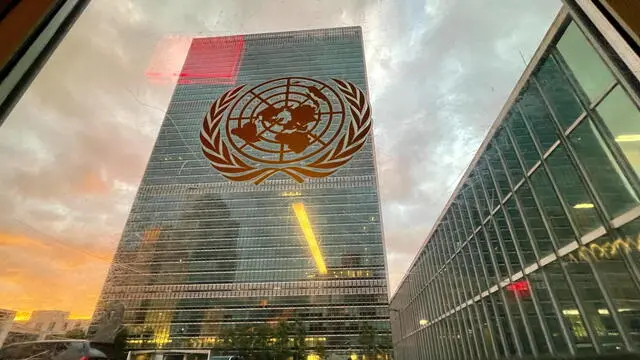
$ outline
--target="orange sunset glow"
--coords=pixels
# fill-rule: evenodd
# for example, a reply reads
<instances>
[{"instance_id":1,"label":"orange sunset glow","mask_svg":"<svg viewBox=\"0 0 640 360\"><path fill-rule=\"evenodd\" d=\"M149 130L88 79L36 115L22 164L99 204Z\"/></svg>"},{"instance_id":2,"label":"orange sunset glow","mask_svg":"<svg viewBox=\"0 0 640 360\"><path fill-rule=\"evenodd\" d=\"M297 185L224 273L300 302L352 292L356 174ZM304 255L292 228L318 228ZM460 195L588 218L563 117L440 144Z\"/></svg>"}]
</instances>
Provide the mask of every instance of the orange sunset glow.
<instances>
[{"instance_id":1,"label":"orange sunset glow","mask_svg":"<svg viewBox=\"0 0 640 360\"><path fill-rule=\"evenodd\" d=\"M16 320L28 320L33 310L57 310L70 311L72 319L86 319L91 317L96 302L109 265L113 250L105 248L85 246L74 248L75 244L58 243L40 238L8 233L0 233L0 254L3 258L4 265L0 272L0 308L17 311Z\"/></svg>"}]
</instances>

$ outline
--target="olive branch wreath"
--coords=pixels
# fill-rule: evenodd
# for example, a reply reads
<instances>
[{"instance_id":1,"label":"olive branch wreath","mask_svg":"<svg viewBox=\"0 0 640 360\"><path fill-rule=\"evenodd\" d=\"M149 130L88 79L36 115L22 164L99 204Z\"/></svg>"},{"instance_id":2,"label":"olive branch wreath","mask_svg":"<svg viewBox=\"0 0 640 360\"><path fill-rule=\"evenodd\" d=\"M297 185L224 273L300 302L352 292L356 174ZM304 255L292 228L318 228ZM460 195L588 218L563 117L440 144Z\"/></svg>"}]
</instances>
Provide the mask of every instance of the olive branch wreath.
<instances>
[{"instance_id":1,"label":"olive branch wreath","mask_svg":"<svg viewBox=\"0 0 640 360\"><path fill-rule=\"evenodd\" d=\"M349 105L352 120L348 123L348 131L341 137L336 146L328 150L315 160L308 164L300 166L257 168L248 164L238 156L229 151L228 145L221 138L220 127L224 113L242 91L246 85L239 86L224 93L213 103L203 122L200 138L204 155L210 161L212 166L228 179L236 181L244 181L253 180L254 184L258 185L274 174L282 172L288 175L301 184L304 180L303 176L314 178L326 177L336 172L338 168L346 164L365 143L371 127L371 109L364 93L351 82L337 79L331 79L338 85L338 89Z\"/></svg>"}]
</instances>

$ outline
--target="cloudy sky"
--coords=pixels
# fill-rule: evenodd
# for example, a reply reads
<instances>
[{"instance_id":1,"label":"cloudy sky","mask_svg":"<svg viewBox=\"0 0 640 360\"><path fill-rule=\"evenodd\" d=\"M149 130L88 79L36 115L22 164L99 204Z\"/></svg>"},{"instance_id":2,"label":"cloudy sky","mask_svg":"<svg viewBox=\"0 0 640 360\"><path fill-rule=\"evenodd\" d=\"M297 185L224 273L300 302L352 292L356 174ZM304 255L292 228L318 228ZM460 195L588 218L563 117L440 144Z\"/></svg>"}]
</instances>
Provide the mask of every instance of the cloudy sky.
<instances>
[{"instance_id":1,"label":"cloudy sky","mask_svg":"<svg viewBox=\"0 0 640 360\"><path fill-rule=\"evenodd\" d=\"M64 309L80 316L90 316L162 120L174 83L151 83L144 75L158 43L168 37L183 38L356 25L363 25L374 121L391 291L395 289L524 68L560 7L560 0L226 0L93 0L0 130L0 253L0 307L26 312L36 309ZM177 46L165 56L167 62L179 64L184 58L187 46Z\"/></svg>"}]
</instances>

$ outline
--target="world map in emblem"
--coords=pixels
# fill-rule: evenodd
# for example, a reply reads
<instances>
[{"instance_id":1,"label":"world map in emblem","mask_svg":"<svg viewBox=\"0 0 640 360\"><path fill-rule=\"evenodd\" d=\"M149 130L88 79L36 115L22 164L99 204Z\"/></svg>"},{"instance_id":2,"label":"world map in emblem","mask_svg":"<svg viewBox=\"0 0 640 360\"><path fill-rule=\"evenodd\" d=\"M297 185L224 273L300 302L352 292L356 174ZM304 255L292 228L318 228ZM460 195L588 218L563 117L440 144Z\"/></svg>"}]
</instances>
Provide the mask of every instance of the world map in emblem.
<instances>
[{"instance_id":1,"label":"world map in emblem","mask_svg":"<svg viewBox=\"0 0 640 360\"><path fill-rule=\"evenodd\" d=\"M303 182L307 178L317 178L331 175L348 162L364 145L371 128L371 111L365 93L351 82L333 78L328 82L306 77L288 77L270 80L254 86L242 85L227 91L214 102L204 119L200 137L203 153L215 169L231 181L251 181L257 185L278 173L286 174L298 182Z\"/></svg>"}]
</instances>

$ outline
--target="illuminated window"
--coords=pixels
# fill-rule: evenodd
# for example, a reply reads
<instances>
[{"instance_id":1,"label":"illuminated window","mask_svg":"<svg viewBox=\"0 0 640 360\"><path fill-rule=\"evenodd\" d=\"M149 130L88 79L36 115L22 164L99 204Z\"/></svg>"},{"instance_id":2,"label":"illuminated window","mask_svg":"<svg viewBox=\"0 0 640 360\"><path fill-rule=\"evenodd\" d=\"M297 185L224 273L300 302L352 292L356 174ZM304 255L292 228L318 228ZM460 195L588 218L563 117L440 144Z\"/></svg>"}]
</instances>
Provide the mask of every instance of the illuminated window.
<instances>
[{"instance_id":1,"label":"illuminated window","mask_svg":"<svg viewBox=\"0 0 640 360\"><path fill-rule=\"evenodd\" d=\"M595 50L589 43L576 24L572 22L567 28L557 45L558 49L569 68L587 96L592 101L602 94L606 87L613 82L613 76Z\"/></svg>"},{"instance_id":2,"label":"illuminated window","mask_svg":"<svg viewBox=\"0 0 640 360\"><path fill-rule=\"evenodd\" d=\"M569 138L580 161L586 170L594 187L596 188L610 216L613 217L620 215L638 204L638 200L635 196L628 182L599 133L589 119L585 119L571 134ZM581 210L589 209L595 206L589 202L572 204L574 209Z\"/></svg>"},{"instance_id":3,"label":"illuminated window","mask_svg":"<svg viewBox=\"0 0 640 360\"><path fill-rule=\"evenodd\" d=\"M640 112L637 107L622 88L618 85L603 101L597 108L598 113L602 118L609 130L612 134L617 144L622 150L628 161L636 173L640 176Z\"/></svg>"}]
</instances>

